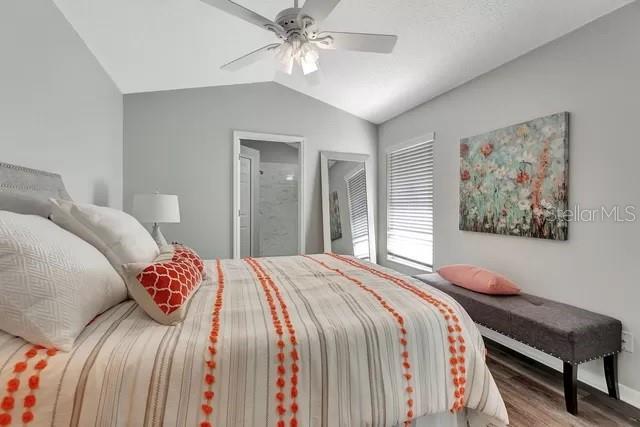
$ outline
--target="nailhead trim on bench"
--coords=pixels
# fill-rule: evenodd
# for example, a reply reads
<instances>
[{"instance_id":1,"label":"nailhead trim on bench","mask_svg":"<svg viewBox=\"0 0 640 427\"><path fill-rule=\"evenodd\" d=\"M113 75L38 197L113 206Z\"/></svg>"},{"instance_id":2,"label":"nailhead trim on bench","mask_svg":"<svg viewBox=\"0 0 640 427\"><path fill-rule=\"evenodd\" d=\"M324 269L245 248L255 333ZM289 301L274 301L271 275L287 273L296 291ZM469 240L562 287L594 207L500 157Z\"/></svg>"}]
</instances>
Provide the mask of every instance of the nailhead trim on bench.
<instances>
[{"instance_id":1,"label":"nailhead trim on bench","mask_svg":"<svg viewBox=\"0 0 640 427\"><path fill-rule=\"evenodd\" d=\"M573 365L578 365L589 361L596 360L608 356L620 353L620 351L617 351L603 354L579 361L575 361L565 360L557 356L552 353L537 347L501 331L497 330L479 322L475 322L475 323L500 334L508 337L512 339L535 349L556 358L561 360L564 362L569 363Z\"/></svg>"}]
</instances>

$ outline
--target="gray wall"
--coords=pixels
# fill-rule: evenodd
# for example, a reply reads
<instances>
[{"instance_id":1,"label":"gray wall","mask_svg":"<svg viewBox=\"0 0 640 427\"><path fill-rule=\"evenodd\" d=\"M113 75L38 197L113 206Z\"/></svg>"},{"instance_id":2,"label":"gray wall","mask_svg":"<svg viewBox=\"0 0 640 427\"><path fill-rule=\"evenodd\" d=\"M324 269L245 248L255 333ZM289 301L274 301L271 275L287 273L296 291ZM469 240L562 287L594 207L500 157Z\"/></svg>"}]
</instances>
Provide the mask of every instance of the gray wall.
<instances>
[{"instance_id":1,"label":"gray wall","mask_svg":"<svg viewBox=\"0 0 640 427\"><path fill-rule=\"evenodd\" d=\"M380 260L384 260L386 212L385 199L385 148L400 141L429 132L435 132L435 266L453 263L477 264L507 274L528 292L614 316L622 320L626 329L634 333L636 340L636 353L621 355L621 383L640 391L640 318L638 306L640 299L637 266L640 256L640 222L621 224L608 221L597 223L570 223L568 242L556 242L458 231L459 142L461 138L557 112L571 112L570 145L570 206L577 204L584 208L633 204L640 215L639 163L640 149L638 118L640 111L640 4L634 3L526 55L440 97L383 124L379 130L379 186ZM592 362L584 374L596 377L602 388L601 364ZM623 397L638 399L638 394L625 387Z\"/></svg>"},{"instance_id":2,"label":"gray wall","mask_svg":"<svg viewBox=\"0 0 640 427\"><path fill-rule=\"evenodd\" d=\"M205 257L230 257L232 253L232 141L233 130L300 135L306 138L304 153L306 248L308 253L322 252L322 232L319 151L326 150L359 152L375 156L377 149L377 129L375 125L309 97L274 83L254 84L125 95L124 154L125 209L130 209L133 193L157 191L180 195L181 224L163 226L169 239L176 239L191 245Z\"/></svg>"},{"instance_id":3,"label":"gray wall","mask_svg":"<svg viewBox=\"0 0 640 427\"><path fill-rule=\"evenodd\" d=\"M70 195L77 200L118 207L122 207L122 185L123 97L92 54L51 0L1 0L0 8L0 161L62 173Z\"/></svg>"}]
</instances>

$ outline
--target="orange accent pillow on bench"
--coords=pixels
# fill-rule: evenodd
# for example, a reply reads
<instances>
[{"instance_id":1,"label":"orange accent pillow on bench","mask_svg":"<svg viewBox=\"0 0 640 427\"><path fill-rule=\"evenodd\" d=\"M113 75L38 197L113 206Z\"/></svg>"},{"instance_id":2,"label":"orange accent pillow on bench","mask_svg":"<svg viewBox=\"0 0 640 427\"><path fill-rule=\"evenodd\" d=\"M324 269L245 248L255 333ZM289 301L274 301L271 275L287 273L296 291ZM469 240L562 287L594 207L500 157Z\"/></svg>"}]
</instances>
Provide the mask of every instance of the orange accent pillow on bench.
<instances>
[{"instance_id":1,"label":"orange accent pillow on bench","mask_svg":"<svg viewBox=\"0 0 640 427\"><path fill-rule=\"evenodd\" d=\"M446 265L437 270L440 275L448 281L458 286L480 293L494 295L515 295L520 293L520 288L514 283L507 278L501 275L477 266L462 264L457 264L453 265Z\"/></svg>"}]
</instances>

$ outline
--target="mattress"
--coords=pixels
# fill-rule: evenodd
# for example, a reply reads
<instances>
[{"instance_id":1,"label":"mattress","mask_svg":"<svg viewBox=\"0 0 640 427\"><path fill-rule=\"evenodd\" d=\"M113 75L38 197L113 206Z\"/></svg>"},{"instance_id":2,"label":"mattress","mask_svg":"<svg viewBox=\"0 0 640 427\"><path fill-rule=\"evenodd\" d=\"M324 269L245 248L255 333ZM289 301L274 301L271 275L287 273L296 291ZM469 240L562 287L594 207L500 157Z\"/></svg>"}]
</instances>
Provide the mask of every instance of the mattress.
<instances>
[{"instance_id":1,"label":"mattress","mask_svg":"<svg viewBox=\"0 0 640 427\"><path fill-rule=\"evenodd\" d=\"M384 268L347 257L327 254L320 255L214 261L207 261L207 280L192 299L184 323L168 327L154 322L131 300L109 309L89 324L68 353L35 347L21 339L0 332L0 381L12 400L2 402L0 421L13 425L54 426L389 426L402 425L451 427L461 425L507 425L506 408L486 364L484 343L473 322L460 306L447 295L419 281Z\"/></svg>"}]
</instances>

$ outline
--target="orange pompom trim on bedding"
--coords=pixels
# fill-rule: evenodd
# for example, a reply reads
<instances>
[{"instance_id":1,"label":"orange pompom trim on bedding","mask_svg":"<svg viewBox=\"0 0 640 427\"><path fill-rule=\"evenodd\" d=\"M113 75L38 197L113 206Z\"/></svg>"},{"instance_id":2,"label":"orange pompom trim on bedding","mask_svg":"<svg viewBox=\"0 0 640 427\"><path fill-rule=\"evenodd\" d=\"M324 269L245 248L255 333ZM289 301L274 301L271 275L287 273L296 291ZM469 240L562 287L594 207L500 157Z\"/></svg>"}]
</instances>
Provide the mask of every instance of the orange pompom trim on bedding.
<instances>
[{"instance_id":1,"label":"orange pompom trim on bedding","mask_svg":"<svg viewBox=\"0 0 640 427\"><path fill-rule=\"evenodd\" d=\"M17 363L16 363L14 367L14 373L20 373L25 371L27 367L27 363L22 361Z\"/></svg>"},{"instance_id":2,"label":"orange pompom trim on bedding","mask_svg":"<svg viewBox=\"0 0 640 427\"><path fill-rule=\"evenodd\" d=\"M264 268L259 261L253 258L246 258L245 261L253 270L264 291L265 297L269 305L275 330L278 336L278 340L276 344L280 349L278 356L278 360L279 364L277 368L278 378L276 385L280 388L284 388L286 385L285 353L283 352L286 345L282 338L283 333L282 326L275 301L279 304L285 326L289 335L289 342L292 348L290 353L291 359L290 367L292 374L290 378L291 385L290 390L290 394L291 402L289 408L292 414L289 423L289 427L296 427L298 424L297 417L298 405L296 400L298 393L297 387L298 379L297 372L300 370L296 362L299 358L297 350L297 338L295 328L291 320L287 305L278 286ZM286 408L280 403L276 408L278 415L282 418L286 413ZM286 425L281 418L277 425ZM278 399L279 393L276 396Z\"/></svg>"},{"instance_id":3,"label":"orange pompom trim on bedding","mask_svg":"<svg viewBox=\"0 0 640 427\"><path fill-rule=\"evenodd\" d=\"M8 393L12 393L18 390L18 389L20 385L20 380L17 378L13 378L9 380L8 380L6 389Z\"/></svg>"},{"instance_id":4,"label":"orange pompom trim on bedding","mask_svg":"<svg viewBox=\"0 0 640 427\"><path fill-rule=\"evenodd\" d=\"M221 262L218 258L216 264L218 280L214 303L214 308L212 314L211 332L209 336L210 344L208 348L210 358L206 358L205 366L206 372L204 379L205 385L205 390L203 394L204 399L201 407L205 419L200 423L200 427L213 427L210 418L214 410L213 401L215 394L213 387L216 379L214 374L217 364L215 359L217 354L218 335L220 330L220 315L223 305L223 296L225 285L225 280Z\"/></svg>"},{"instance_id":5,"label":"orange pompom trim on bedding","mask_svg":"<svg viewBox=\"0 0 640 427\"><path fill-rule=\"evenodd\" d=\"M11 424L12 420L12 418L10 414L6 413L0 413L0 426L7 426Z\"/></svg>"},{"instance_id":6,"label":"orange pompom trim on bedding","mask_svg":"<svg viewBox=\"0 0 640 427\"><path fill-rule=\"evenodd\" d=\"M14 406L15 400L12 396L5 396L2 400L2 402L0 406L3 410L8 411L12 410Z\"/></svg>"},{"instance_id":7,"label":"orange pompom trim on bedding","mask_svg":"<svg viewBox=\"0 0 640 427\"><path fill-rule=\"evenodd\" d=\"M23 423L28 424L26 423L30 423L34 418L34 416L33 412L29 411L27 411L23 413L22 418Z\"/></svg>"},{"instance_id":8,"label":"orange pompom trim on bedding","mask_svg":"<svg viewBox=\"0 0 640 427\"><path fill-rule=\"evenodd\" d=\"M453 344L458 340L461 344L458 348L452 344L449 349L452 356L450 360L451 368L459 364L464 365L465 360L463 356L467 348L462 344L464 340L460 323L460 319L455 315L455 311L445 302L429 294L415 285L401 278L369 266L353 259L329 252L327 255L354 267L364 270L376 276L384 279L414 294L424 301L437 308L447 323L448 341ZM452 373L452 381L454 385L454 402L451 408L452 413L464 409L464 392L461 393L461 384L464 384L464 370L460 370L457 376ZM459 399L456 394L462 396Z\"/></svg>"},{"instance_id":9,"label":"orange pompom trim on bedding","mask_svg":"<svg viewBox=\"0 0 640 427\"><path fill-rule=\"evenodd\" d=\"M5 412L0 413L0 426L6 426L11 425L14 419L11 413L16 408L16 401L14 395L20 388L23 383L19 377L29 369L29 362L37 356L41 350L46 350L43 355L44 357L37 362L33 367L35 371L28 379L26 383L31 392L22 400L24 410L21 417L22 423L25 424L32 422L35 416L31 409L37 404L37 399L35 395L35 390L39 389L41 372L47 367L49 358L57 354L57 349L52 348L48 349L38 345L35 345L30 348L24 354L25 359L15 363L13 371L15 375L7 381L6 388L6 394L0 402L0 409Z\"/></svg>"}]
</instances>

